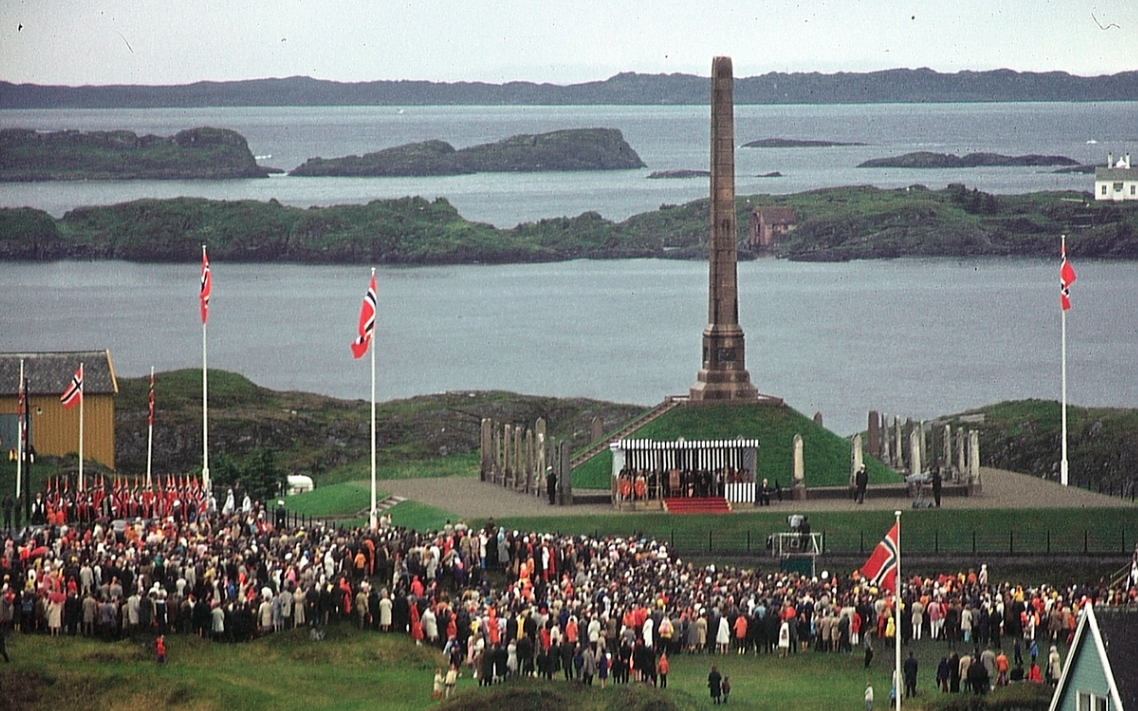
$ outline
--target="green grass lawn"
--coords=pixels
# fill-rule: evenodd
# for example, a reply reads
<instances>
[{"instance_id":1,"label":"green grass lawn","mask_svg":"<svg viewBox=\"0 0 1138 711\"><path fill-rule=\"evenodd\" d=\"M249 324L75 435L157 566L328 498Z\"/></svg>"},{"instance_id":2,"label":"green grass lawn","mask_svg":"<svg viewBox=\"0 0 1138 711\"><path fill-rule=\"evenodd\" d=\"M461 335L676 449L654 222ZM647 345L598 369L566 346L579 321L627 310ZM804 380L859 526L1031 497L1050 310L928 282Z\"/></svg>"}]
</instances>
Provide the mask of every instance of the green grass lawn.
<instances>
[{"instance_id":1,"label":"green grass lawn","mask_svg":"<svg viewBox=\"0 0 1138 711\"><path fill-rule=\"evenodd\" d=\"M760 404L756 405L710 405L698 407L678 407L634 432L628 438L661 441L674 441L682 437L688 440L734 439L739 436L759 440L758 479L768 479L772 487L776 481L789 492L793 470L793 439L796 434L802 434L805 472L807 486L845 486L849 482L851 449L849 442L787 406ZM573 486L581 488L610 488L612 474L612 454L607 449L573 470ZM899 482L900 478L878 461L867 456L864 460L871 484Z\"/></svg>"},{"instance_id":2,"label":"green grass lawn","mask_svg":"<svg viewBox=\"0 0 1138 711\"><path fill-rule=\"evenodd\" d=\"M909 511L902 515L902 548L924 552L973 552L974 540L977 553L1083 553L1085 545L1091 552L1132 553L1138 529L1133 509L1120 508L1080 510L1076 516L1065 510L1028 510L954 509ZM724 553L762 550L768 534L786 530L786 516L795 510L791 501L761 512L724 515L617 514L592 516L556 516L533 518L502 517L496 520L503 525L521 530L628 536L635 534L679 544L681 549L698 549ZM837 512L812 512L809 516L813 532L824 534L826 553L869 553L894 523L891 511Z\"/></svg>"},{"instance_id":3,"label":"green grass lawn","mask_svg":"<svg viewBox=\"0 0 1138 711\"><path fill-rule=\"evenodd\" d=\"M380 708L395 711L414 711L439 706L429 697L434 669L444 663L440 651L413 645L407 637L358 631L346 625L333 625L323 641L312 642L305 631L275 634L249 644L223 645L178 635L167 636L168 664L158 666L146 641L107 643L78 638L13 635L8 640L13 662L0 668L6 708L21 711L49 709L174 708L207 711L226 709L296 709L339 711ZM544 682L523 679L491 691L478 687L465 670L450 709L649 709L673 706L686 710L712 707L705 683L711 662L732 680L731 708L760 711L816 711L820 709L860 709L867 680L875 686L878 708L887 709L892 658L892 647L879 642L871 669L864 670L862 653L846 654L805 652L782 659L770 655L673 656L667 692L595 687L569 694L569 705L557 706L548 699L570 688L565 681ZM945 643L922 642L912 645L920 662L918 706L944 698L932 686L938 659L948 653ZM531 703L489 704L507 690Z\"/></svg>"},{"instance_id":4,"label":"green grass lawn","mask_svg":"<svg viewBox=\"0 0 1138 711\"><path fill-rule=\"evenodd\" d=\"M370 481L351 481L323 486L312 491L285 497L286 508L291 512L307 516L320 517L353 514L368 508L370 504ZM382 500L387 494L377 489L377 500Z\"/></svg>"}]
</instances>

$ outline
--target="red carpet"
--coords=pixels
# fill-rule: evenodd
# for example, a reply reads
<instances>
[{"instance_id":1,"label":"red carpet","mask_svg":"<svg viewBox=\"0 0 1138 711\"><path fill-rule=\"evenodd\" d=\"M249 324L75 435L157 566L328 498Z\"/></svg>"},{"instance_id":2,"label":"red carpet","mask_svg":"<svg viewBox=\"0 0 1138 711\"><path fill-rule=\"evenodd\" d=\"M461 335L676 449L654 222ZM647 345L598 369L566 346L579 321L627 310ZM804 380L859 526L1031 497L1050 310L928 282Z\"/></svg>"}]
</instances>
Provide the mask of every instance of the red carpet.
<instances>
[{"instance_id":1,"label":"red carpet","mask_svg":"<svg viewBox=\"0 0 1138 711\"><path fill-rule=\"evenodd\" d=\"M671 513L682 514L701 514L728 513L732 511L731 504L724 497L708 497L704 498L664 498L665 510Z\"/></svg>"}]
</instances>

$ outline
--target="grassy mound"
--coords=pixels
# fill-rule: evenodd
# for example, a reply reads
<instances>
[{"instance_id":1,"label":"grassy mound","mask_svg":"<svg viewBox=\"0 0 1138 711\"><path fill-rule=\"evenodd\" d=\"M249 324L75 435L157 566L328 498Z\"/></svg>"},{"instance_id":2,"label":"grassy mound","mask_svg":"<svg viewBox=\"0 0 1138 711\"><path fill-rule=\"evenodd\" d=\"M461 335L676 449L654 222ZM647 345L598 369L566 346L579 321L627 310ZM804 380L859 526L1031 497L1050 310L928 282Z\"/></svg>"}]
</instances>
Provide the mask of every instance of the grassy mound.
<instances>
[{"instance_id":1,"label":"grassy mound","mask_svg":"<svg viewBox=\"0 0 1138 711\"><path fill-rule=\"evenodd\" d=\"M789 488L793 471L793 440L796 433L803 436L806 486L846 486L849 479L851 450L849 442L789 407L770 404L749 405L712 405L676 408L631 434L629 438L659 441L674 441L681 437L691 440L733 439L739 436L760 440L758 478L768 478L772 487L776 481L785 489ZM607 449L573 470L573 486L581 488L610 488L613 455ZM870 484L897 482L899 477L878 461L866 456L865 461Z\"/></svg>"}]
</instances>

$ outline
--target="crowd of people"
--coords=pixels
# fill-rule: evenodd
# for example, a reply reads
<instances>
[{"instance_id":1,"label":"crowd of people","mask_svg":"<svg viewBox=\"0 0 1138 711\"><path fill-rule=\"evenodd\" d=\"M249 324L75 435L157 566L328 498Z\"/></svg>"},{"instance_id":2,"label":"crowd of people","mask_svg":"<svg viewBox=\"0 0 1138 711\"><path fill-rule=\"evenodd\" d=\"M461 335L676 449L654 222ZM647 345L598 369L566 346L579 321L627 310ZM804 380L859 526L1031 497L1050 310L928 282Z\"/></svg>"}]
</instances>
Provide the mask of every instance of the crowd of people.
<instances>
[{"instance_id":1,"label":"crowd of people","mask_svg":"<svg viewBox=\"0 0 1138 711\"><path fill-rule=\"evenodd\" d=\"M514 676L557 677L603 686L637 681L666 686L670 657L681 654L735 654L864 653L867 667L872 661L874 640L939 639L947 646L935 683L946 691L979 691L1015 679L1056 681L1058 652L1072 637L1079 605L1136 603L1135 583L1026 587L988 580L988 569L904 580L899 597L876 588L854 574L819 577L682 562L661 542L636 538L574 536L509 530L490 521L475 530L460 522L429 533L403 529L382 516L378 530L288 527L281 516L230 491L222 507L206 506L198 516L167 515L116 521L101 516L90 522L44 524L6 533L0 558L0 628L20 634L81 635L112 640L141 635L195 634L228 644L296 628L317 628L341 620L378 633L401 634L439 649L448 664L439 670L445 694L454 675L468 673L484 685ZM899 600L902 611L899 628L892 613Z\"/></svg>"}]
</instances>

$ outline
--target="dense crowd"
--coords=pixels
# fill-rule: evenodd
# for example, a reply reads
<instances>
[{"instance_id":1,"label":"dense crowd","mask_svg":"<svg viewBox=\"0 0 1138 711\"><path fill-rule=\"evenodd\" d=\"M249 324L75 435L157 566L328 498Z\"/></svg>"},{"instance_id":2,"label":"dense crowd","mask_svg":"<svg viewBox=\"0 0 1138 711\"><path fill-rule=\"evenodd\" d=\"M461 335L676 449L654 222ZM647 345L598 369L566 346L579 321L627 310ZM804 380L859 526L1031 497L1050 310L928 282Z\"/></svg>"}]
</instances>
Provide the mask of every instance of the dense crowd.
<instances>
[{"instance_id":1,"label":"dense crowd","mask_svg":"<svg viewBox=\"0 0 1138 711\"><path fill-rule=\"evenodd\" d=\"M25 634L82 635L112 640L138 635L188 634L234 643L298 627L318 628L340 619L381 633L404 634L445 654L451 671L468 670L484 685L516 674L621 684L633 680L667 685L668 657L686 653L733 654L862 653L871 664L874 640L943 638L948 653L937 670L937 684L950 691L982 689L1017 677L1040 681L1057 677L1051 656L1071 640L1080 604L1136 604L1138 583L1028 587L989 581L987 569L903 580L899 630L892 613L898 598L852 575L809 578L794 574L684 563L659 542L634 538L597 538L506 530L490 521L478 529L448 523L442 531L419 532L392 526L385 516L377 530L287 527L283 517L229 491L222 507L206 506L200 515L144 518L41 525L6 534L0 556L0 627Z\"/></svg>"}]
</instances>

